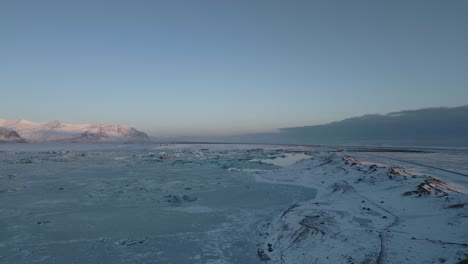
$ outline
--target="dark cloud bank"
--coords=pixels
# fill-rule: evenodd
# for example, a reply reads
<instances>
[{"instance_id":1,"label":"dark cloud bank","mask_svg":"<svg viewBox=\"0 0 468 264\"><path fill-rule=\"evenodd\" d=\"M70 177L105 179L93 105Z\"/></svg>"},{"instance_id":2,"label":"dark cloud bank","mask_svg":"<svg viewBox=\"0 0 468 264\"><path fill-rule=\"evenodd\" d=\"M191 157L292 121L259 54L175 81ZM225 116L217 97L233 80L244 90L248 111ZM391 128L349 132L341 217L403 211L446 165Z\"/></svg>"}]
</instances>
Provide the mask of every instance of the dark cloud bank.
<instances>
[{"instance_id":1,"label":"dark cloud bank","mask_svg":"<svg viewBox=\"0 0 468 264\"><path fill-rule=\"evenodd\" d=\"M316 144L325 145L389 145L412 146L437 146L468 147L468 106L449 108L445 107L403 111L391 113L385 115L375 114L362 116L322 125L282 128L276 133L267 133L244 135L232 137L219 138L215 140L227 142L262 143Z\"/></svg>"}]
</instances>

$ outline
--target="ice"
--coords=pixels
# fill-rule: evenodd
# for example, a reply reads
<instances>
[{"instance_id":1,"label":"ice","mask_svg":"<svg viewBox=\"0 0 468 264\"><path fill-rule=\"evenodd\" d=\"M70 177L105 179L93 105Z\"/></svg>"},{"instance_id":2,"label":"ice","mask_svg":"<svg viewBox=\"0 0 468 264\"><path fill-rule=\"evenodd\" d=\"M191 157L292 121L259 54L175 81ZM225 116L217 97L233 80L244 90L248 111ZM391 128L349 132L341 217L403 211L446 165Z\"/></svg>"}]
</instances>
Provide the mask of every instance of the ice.
<instances>
[{"instance_id":1,"label":"ice","mask_svg":"<svg viewBox=\"0 0 468 264\"><path fill-rule=\"evenodd\" d=\"M4 151L0 152L1 167L0 176L0 263L68 263L72 260L81 263L258 263L256 239L258 222L275 214L290 203L315 197L315 190L272 184L257 183L249 173L241 171L228 171L226 167L233 165L243 168L257 167L275 169L273 165L249 163L250 159L264 156L260 153L247 152L250 147L241 146L237 148L231 145L224 149L217 146L209 150L202 150L195 146L177 146L173 148L157 145L79 145L67 150L68 145L27 145L22 146L3 146ZM161 159L159 155L169 155L168 159ZM28 163L14 162L29 159Z\"/></svg>"},{"instance_id":2,"label":"ice","mask_svg":"<svg viewBox=\"0 0 468 264\"><path fill-rule=\"evenodd\" d=\"M270 164L283 167L285 166L289 166L297 162L298 161L311 158L312 157L303 153L286 153L279 156L270 156L269 159L259 160L251 160L254 161L259 161L263 163Z\"/></svg>"},{"instance_id":3,"label":"ice","mask_svg":"<svg viewBox=\"0 0 468 264\"><path fill-rule=\"evenodd\" d=\"M467 250L468 201L466 193L468 178L436 167L456 169L463 155L458 151L452 163L449 154L443 152L437 164L436 152L431 152L427 167L419 165L427 153L412 153L408 161L397 153L380 153L376 156L361 152L337 152L330 149L304 146L208 144L2 144L0 148L0 263L263 263L415 263L440 262L455 263L466 258Z\"/></svg>"}]
</instances>

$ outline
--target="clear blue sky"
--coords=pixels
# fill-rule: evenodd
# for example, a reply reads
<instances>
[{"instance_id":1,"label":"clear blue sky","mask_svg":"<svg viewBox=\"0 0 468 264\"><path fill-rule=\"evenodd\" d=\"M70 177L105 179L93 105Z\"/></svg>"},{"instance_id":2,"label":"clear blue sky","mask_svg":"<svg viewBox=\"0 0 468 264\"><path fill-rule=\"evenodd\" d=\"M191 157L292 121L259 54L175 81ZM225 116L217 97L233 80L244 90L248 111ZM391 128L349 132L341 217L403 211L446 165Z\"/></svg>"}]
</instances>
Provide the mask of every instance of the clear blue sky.
<instances>
[{"instance_id":1,"label":"clear blue sky","mask_svg":"<svg viewBox=\"0 0 468 264\"><path fill-rule=\"evenodd\" d=\"M232 134L257 131L269 131L275 128L317 124L369 113L379 113L435 106L456 106L468 104L468 0L341 1L251 1L164 1L96 1L1 0L0 5L0 118L9 119L25 118L34 121L95 122L127 124L154 135Z\"/></svg>"}]
</instances>

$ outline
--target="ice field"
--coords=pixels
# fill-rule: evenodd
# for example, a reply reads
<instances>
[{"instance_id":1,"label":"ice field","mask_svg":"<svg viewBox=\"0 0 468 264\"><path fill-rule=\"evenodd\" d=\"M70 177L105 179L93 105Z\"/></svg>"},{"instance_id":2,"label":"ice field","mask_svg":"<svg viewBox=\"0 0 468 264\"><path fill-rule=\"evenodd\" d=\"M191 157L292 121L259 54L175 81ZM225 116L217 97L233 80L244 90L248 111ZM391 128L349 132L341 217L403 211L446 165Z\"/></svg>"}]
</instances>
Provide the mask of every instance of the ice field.
<instances>
[{"instance_id":1,"label":"ice field","mask_svg":"<svg viewBox=\"0 0 468 264\"><path fill-rule=\"evenodd\" d=\"M0 148L0 263L307 263L406 263L440 262L455 263L466 258L468 237L467 180L465 176L413 164L415 160L422 163L426 154L431 167L436 166L436 155L442 155L445 161L454 158L448 169L464 174L467 161L462 151L454 155L441 152L403 154L391 153L338 152L334 149L303 146L251 145L69 144L2 144ZM409 163L398 161L409 156Z\"/></svg>"}]
</instances>

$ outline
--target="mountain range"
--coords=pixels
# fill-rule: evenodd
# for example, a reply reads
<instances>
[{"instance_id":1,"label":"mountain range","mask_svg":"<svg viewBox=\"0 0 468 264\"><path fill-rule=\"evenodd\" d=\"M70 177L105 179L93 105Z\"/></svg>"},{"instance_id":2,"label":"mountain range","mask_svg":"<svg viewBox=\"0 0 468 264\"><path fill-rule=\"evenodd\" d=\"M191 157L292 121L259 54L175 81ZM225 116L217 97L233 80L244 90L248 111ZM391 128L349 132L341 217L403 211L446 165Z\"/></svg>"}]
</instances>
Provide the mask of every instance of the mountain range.
<instances>
[{"instance_id":1,"label":"mountain range","mask_svg":"<svg viewBox=\"0 0 468 264\"><path fill-rule=\"evenodd\" d=\"M282 128L275 132L268 133L246 134L235 136L197 137L178 137L166 139L154 138L154 140L162 142L179 142L183 141L196 142L256 143L291 144L346 145L379 145L468 147L468 105L458 107L444 107L409 110L384 114L373 114L350 118L326 124L309 126ZM118 125L88 124L65 124L61 121L43 122L33 122L23 119L11 121L0 119L0 142L123 142L150 142L148 135L131 127Z\"/></svg>"},{"instance_id":2,"label":"mountain range","mask_svg":"<svg viewBox=\"0 0 468 264\"><path fill-rule=\"evenodd\" d=\"M119 125L106 125L98 123L90 124L66 124L57 120L49 122L32 122L24 119L16 120L8 120L0 119L0 142L9 142L13 143L22 142L29 142L33 143L46 142L62 142L66 143L70 142L77 143L81 142L85 143L104 142L124 142L133 143L146 142L150 140L147 134L131 127Z\"/></svg>"},{"instance_id":3,"label":"mountain range","mask_svg":"<svg viewBox=\"0 0 468 264\"><path fill-rule=\"evenodd\" d=\"M321 125L298 127L283 128L273 137L277 141L282 141L292 143L327 144L353 144L378 145L382 144L397 145L441 146L464 147L468 147L468 106L461 106L459 107L449 107L427 108L415 110L408 110L383 114L373 114L350 118L344 120Z\"/></svg>"},{"instance_id":4,"label":"mountain range","mask_svg":"<svg viewBox=\"0 0 468 264\"><path fill-rule=\"evenodd\" d=\"M426 108L415 110L408 110L383 114L370 114L319 125L281 128L274 132L266 133L246 134L228 137L196 138L182 138L178 141L188 141L244 143L304 144L321 145L375 145L412 146L436 146L459 147L468 147L468 105L457 107L444 107Z\"/></svg>"}]
</instances>

